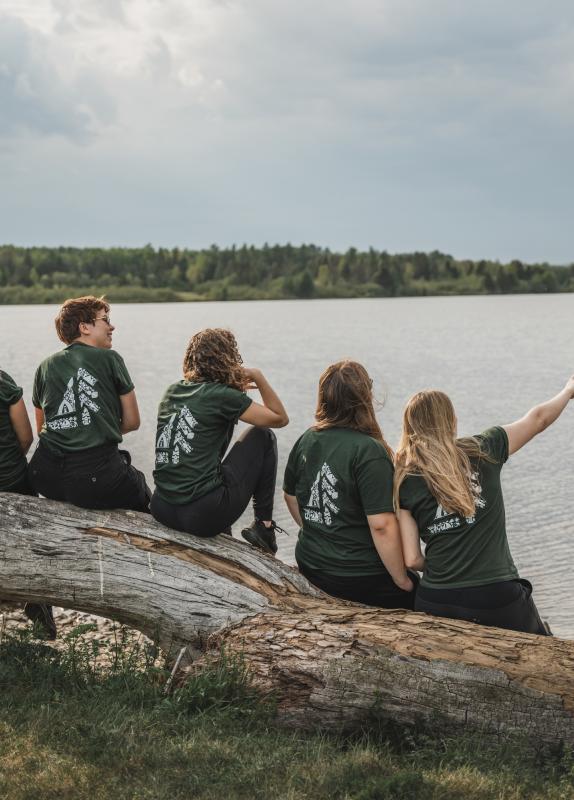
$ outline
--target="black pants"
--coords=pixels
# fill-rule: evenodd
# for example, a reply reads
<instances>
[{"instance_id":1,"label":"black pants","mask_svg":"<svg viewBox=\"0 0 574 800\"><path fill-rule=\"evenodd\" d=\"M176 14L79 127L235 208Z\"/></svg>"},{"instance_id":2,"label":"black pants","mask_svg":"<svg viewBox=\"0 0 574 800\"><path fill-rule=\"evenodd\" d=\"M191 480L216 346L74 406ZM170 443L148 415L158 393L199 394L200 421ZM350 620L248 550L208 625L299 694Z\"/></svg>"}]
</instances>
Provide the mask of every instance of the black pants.
<instances>
[{"instance_id":1,"label":"black pants","mask_svg":"<svg viewBox=\"0 0 574 800\"><path fill-rule=\"evenodd\" d=\"M117 445L106 445L63 455L56 455L40 442L29 464L28 473L32 487L38 493L49 499L69 502L82 508L99 509L126 509L140 511L149 511L151 492L147 486L143 473L132 467L129 452L118 450Z\"/></svg>"},{"instance_id":2,"label":"black pants","mask_svg":"<svg viewBox=\"0 0 574 800\"><path fill-rule=\"evenodd\" d=\"M277 467L277 444L275 435L270 429L250 427L233 446L221 464L222 485L191 503L182 505L171 504L162 499L156 491L153 495L150 508L153 515L157 520L169 527L199 536L210 537L222 532L236 521L244 511L252 497L255 517L261 520L272 520Z\"/></svg>"},{"instance_id":3,"label":"black pants","mask_svg":"<svg viewBox=\"0 0 574 800\"><path fill-rule=\"evenodd\" d=\"M305 577L318 588L332 596L376 607L389 608L414 609L416 587L419 580L417 573L408 571L409 576L413 582L415 590L408 592L397 587L389 574L354 576L334 576L315 572L299 566L300 570Z\"/></svg>"},{"instance_id":4,"label":"black pants","mask_svg":"<svg viewBox=\"0 0 574 800\"><path fill-rule=\"evenodd\" d=\"M512 630L549 636L549 632L542 621L532 598L532 585L526 580L520 579L473 587L466 587L458 589L431 589L427 587L419 587L416 598L415 609L436 616L472 621L480 624Z\"/></svg>"}]
</instances>

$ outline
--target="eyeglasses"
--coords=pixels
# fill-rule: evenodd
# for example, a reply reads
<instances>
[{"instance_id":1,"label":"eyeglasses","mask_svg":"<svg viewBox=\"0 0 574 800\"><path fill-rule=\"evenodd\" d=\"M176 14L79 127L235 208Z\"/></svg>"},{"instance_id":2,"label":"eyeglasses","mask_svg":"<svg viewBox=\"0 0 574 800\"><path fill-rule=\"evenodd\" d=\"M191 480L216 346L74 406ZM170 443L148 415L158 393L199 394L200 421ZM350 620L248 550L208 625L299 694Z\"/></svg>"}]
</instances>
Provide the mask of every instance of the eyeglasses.
<instances>
[{"instance_id":1,"label":"eyeglasses","mask_svg":"<svg viewBox=\"0 0 574 800\"><path fill-rule=\"evenodd\" d=\"M94 320L94 325L96 321L100 320L104 321L107 325L111 325L111 321L110 316L106 314L106 315L100 317L96 317Z\"/></svg>"}]
</instances>

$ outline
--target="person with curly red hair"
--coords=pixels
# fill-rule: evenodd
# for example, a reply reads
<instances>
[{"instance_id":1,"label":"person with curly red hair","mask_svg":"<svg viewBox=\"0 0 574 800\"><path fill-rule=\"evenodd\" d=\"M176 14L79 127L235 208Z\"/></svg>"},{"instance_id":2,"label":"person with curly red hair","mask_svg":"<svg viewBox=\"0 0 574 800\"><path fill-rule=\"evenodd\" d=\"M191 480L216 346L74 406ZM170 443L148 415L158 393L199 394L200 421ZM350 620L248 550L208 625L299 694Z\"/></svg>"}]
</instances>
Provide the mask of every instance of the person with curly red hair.
<instances>
[{"instance_id":1,"label":"person with curly red hair","mask_svg":"<svg viewBox=\"0 0 574 800\"><path fill-rule=\"evenodd\" d=\"M169 386L159 406L154 476L156 487L151 503L151 512L157 520L170 527L199 536L210 537L229 530L253 497L254 521L242 531L242 536L253 545L271 554L277 551L275 531L279 529L272 518L277 465L277 440L271 429L287 425L288 417L283 404L260 370L244 367L234 335L228 329L203 329L190 339L183 362L183 379ZM225 456L238 419L250 425ZM259 390L262 403L254 402L246 393L247 389Z\"/></svg>"}]
</instances>

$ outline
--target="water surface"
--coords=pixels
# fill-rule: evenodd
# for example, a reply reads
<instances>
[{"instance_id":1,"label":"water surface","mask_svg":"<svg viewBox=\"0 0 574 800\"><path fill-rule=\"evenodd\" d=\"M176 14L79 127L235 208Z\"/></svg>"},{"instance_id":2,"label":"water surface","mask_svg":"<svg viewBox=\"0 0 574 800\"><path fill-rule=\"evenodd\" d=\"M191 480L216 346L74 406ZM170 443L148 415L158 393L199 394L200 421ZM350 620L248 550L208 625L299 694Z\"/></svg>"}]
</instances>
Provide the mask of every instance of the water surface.
<instances>
[{"instance_id":1,"label":"water surface","mask_svg":"<svg viewBox=\"0 0 574 800\"><path fill-rule=\"evenodd\" d=\"M183 354L189 335L205 326L224 326L235 331L246 365L261 367L286 404L292 424L278 432L281 476L290 447L312 422L318 377L326 365L345 356L364 362L374 379L376 395L386 399L378 414L389 443L397 445L402 407L411 394L423 388L440 388L450 395L457 411L460 435L477 433L492 425L512 422L535 404L558 392L574 369L574 295L558 295L220 303L115 305L112 309L115 348L123 355L136 386L142 417L142 427L125 438L135 463L152 479L156 409L166 385L180 378ZM536 603L557 634L574 638L574 596L569 587L574 558L574 402L555 425L510 459L503 471L509 537L514 558L522 576L534 582ZM33 373L38 363L60 346L53 327L54 306L4 306L0 308L1 366L23 386L30 413ZM280 557L292 564L296 531L283 506L278 486L275 518L291 535L279 538Z\"/></svg>"}]
</instances>

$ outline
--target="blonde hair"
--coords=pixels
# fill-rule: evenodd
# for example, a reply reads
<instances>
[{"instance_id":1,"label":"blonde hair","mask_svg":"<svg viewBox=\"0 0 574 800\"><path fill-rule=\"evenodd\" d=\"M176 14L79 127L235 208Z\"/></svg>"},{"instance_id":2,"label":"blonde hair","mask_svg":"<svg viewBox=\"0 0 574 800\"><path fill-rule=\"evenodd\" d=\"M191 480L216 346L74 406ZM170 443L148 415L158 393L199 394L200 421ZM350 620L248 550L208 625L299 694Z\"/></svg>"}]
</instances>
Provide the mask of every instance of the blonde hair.
<instances>
[{"instance_id":1,"label":"blonde hair","mask_svg":"<svg viewBox=\"0 0 574 800\"><path fill-rule=\"evenodd\" d=\"M402 481L409 474L421 475L438 503L448 512L460 514L467 517L475 513L475 495L472 482L473 469L470 458L491 458L482 450L477 439L472 437L461 439L456 439L456 416L451 400L445 393L435 390L426 390L412 396L404 409L401 439L396 454L394 484L394 503L397 511L399 507L399 492Z\"/></svg>"},{"instance_id":2,"label":"blonde hair","mask_svg":"<svg viewBox=\"0 0 574 800\"><path fill-rule=\"evenodd\" d=\"M336 427L352 429L367 434L381 443L392 460L395 455L386 441L376 418L373 403L372 382L366 370L360 363L350 360L343 360L329 366L320 377L317 406L315 416L315 429L319 430Z\"/></svg>"}]
</instances>

